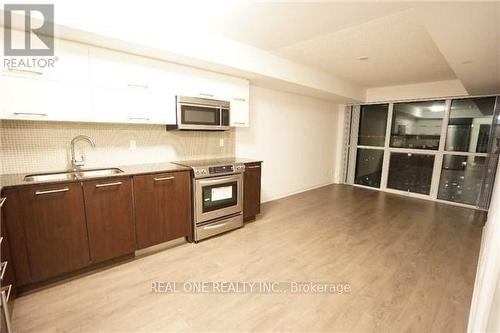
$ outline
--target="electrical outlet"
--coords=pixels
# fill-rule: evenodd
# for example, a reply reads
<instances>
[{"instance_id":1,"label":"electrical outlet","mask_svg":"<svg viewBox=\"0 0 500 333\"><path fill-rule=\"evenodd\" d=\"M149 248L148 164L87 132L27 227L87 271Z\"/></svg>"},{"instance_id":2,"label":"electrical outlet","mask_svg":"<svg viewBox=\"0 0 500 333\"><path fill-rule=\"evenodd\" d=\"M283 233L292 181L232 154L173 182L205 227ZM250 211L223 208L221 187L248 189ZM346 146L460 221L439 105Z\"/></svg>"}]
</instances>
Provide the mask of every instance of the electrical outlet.
<instances>
[{"instance_id":1,"label":"electrical outlet","mask_svg":"<svg viewBox=\"0 0 500 333\"><path fill-rule=\"evenodd\" d=\"M130 150L135 150L137 149L136 140L130 140L129 147Z\"/></svg>"},{"instance_id":2,"label":"electrical outlet","mask_svg":"<svg viewBox=\"0 0 500 333\"><path fill-rule=\"evenodd\" d=\"M220 138L219 141L219 145L220 147L224 147L224 138Z\"/></svg>"}]
</instances>

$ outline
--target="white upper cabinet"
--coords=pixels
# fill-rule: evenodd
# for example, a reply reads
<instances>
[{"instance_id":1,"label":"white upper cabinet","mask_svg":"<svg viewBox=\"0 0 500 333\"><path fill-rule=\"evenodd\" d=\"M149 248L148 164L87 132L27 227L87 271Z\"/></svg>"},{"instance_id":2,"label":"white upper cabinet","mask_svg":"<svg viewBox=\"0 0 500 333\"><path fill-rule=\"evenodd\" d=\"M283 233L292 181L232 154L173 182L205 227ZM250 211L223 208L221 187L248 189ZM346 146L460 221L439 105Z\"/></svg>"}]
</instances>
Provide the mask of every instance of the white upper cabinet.
<instances>
[{"instance_id":1,"label":"white upper cabinet","mask_svg":"<svg viewBox=\"0 0 500 333\"><path fill-rule=\"evenodd\" d=\"M188 69L179 74L177 89L177 94L195 97L223 100L230 102L230 126L235 127L249 127L249 81L247 80L216 73L193 69Z\"/></svg>"},{"instance_id":2,"label":"white upper cabinet","mask_svg":"<svg viewBox=\"0 0 500 333\"><path fill-rule=\"evenodd\" d=\"M6 62L2 69L2 74L10 75L29 76L51 80L63 80L67 82L81 82L88 79L88 46L82 44L55 38L54 43L55 50L54 57L42 57L45 61L39 63L49 62L53 62L54 66L46 66L44 67L38 66L30 68L17 68L9 66L9 62ZM13 41L13 45L24 43L24 32L13 30L11 35ZM19 57L18 59L28 60L34 57Z\"/></svg>"},{"instance_id":3,"label":"white upper cabinet","mask_svg":"<svg viewBox=\"0 0 500 333\"><path fill-rule=\"evenodd\" d=\"M0 73L0 113L2 119L14 119L60 121L85 121L89 116L91 110L88 69L88 48L81 44L56 39L55 48L56 60L53 67L14 68L4 67ZM14 33L14 38L18 38L17 33Z\"/></svg>"},{"instance_id":4,"label":"white upper cabinet","mask_svg":"<svg viewBox=\"0 0 500 333\"><path fill-rule=\"evenodd\" d=\"M204 71L192 68L184 67L185 66L180 67L180 71L178 71L178 83L176 87L177 94L185 96L204 98L222 100L228 100L228 96L225 87L224 76L216 73Z\"/></svg>"},{"instance_id":5,"label":"white upper cabinet","mask_svg":"<svg viewBox=\"0 0 500 333\"><path fill-rule=\"evenodd\" d=\"M230 90L230 125L234 127L249 127L249 81L242 79L232 79L231 85L227 88Z\"/></svg>"},{"instance_id":6,"label":"white upper cabinet","mask_svg":"<svg viewBox=\"0 0 500 333\"><path fill-rule=\"evenodd\" d=\"M174 77L162 68L162 63L151 59L93 47L90 50L90 65L92 88L92 97L94 113L97 121L123 123L136 123L165 124L170 123L175 115L175 93L173 88Z\"/></svg>"},{"instance_id":7,"label":"white upper cabinet","mask_svg":"<svg viewBox=\"0 0 500 333\"><path fill-rule=\"evenodd\" d=\"M0 119L9 119L122 123L157 124L176 124L176 111L175 96L180 95L230 101L230 125L236 127L245 127L249 125L248 112L249 83L247 80L125 53L62 40L55 39L55 52L56 60L53 67L41 68L5 68L0 71ZM24 38L24 34L15 32L14 39Z\"/></svg>"}]
</instances>

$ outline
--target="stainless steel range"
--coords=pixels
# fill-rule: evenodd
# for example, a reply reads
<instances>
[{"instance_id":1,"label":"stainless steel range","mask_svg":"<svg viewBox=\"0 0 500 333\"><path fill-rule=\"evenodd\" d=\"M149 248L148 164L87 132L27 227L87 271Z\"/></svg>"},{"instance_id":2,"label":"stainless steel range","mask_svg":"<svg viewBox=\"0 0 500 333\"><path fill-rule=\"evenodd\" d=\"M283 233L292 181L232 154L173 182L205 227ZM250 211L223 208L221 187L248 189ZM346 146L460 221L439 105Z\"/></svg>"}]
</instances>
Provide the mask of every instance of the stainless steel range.
<instances>
[{"instance_id":1,"label":"stainless steel range","mask_svg":"<svg viewBox=\"0 0 500 333\"><path fill-rule=\"evenodd\" d=\"M192 168L194 177L193 182L193 204L194 242L243 226L243 174L245 167L244 163L239 163L234 159L216 159L214 160L198 160L174 162L177 164L190 167Z\"/></svg>"}]
</instances>

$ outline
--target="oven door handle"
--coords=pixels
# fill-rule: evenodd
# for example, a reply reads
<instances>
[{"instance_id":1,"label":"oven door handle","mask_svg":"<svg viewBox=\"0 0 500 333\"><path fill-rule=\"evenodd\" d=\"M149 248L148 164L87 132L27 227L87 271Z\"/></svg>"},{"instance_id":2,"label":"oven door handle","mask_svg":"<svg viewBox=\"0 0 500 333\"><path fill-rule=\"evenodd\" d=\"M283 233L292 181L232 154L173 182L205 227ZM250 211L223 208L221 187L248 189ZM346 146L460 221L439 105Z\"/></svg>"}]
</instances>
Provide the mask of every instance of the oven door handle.
<instances>
[{"instance_id":1,"label":"oven door handle","mask_svg":"<svg viewBox=\"0 0 500 333\"><path fill-rule=\"evenodd\" d=\"M230 181L237 181L241 179L241 176L235 176L231 177L227 177L215 179L203 179L199 180L199 184L203 186L204 185L217 184L221 183L220 184L226 183Z\"/></svg>"},{"instance_id":2,"label":"oven door handle","mask_svg":"<svg viewBox=\"0 0 500 333\"><path fill-rule=\"evenodd\" d=\"M214 229L222 227L228 224L229 222L230 221L218 224L213 225L203 226L203 229L208 229L206 230L213 229Z\"/></svg>"}]
</instances>

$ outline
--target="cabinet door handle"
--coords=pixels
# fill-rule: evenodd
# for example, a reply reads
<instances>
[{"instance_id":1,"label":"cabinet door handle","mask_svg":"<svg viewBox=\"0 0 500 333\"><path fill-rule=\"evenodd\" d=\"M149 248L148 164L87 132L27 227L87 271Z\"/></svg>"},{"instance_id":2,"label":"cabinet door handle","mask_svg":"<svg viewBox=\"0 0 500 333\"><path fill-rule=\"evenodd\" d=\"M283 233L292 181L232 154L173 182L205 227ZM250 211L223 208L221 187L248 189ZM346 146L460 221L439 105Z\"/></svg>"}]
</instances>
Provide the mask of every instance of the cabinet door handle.
<instances>
[{"instance_id":1,"label":"cabinet door handle","mask_svg":"<svg viewBox=\"0 0 500 333\"><path fill-rule=\"evenodd\" d=\"M39 75L43 75L43 72L31 70L24 69L20 69L8 67L7 70L10 72L16 72L24 74L30 74Z\"/></svg>"},{"instance_id":2,"label":"cabinet door handle","mask_svg":"<svg viewBox=\"0 0 500 333\"><path fill-rule=\"evenodd\" d=\"M205 93L199 93L200 96L212 97L213 99L214 95L213 94Z\"/></svg>"},{"instance_id":3,"label":"cabinet door handle","mask_svg":"<svg viewBox=\"0 0 500 333\"><path fill-rule=\"evenodd\" d=\"M260 166L247 166L249 167L245 167L249 169L260 168Z\"/></svg>"},{"instance_id":4,"label":"cabinet door handle","mask_svg":"<svg viewBox=\"0 0 500 333\"><path fill-rule=\"evenodd\" d=\"M114 183L109 183L99 184L95 185L96 188L107 187L113 186L117 186L122 185L122 182L112 182Z\"/></svg>"},{"instance_id":5,"label":"cabinet door handle","mask_svg":"<svg viewBox=\"0 0 500 333\"><path fill-rule=\"evenodd\" d=\"M36 191L35 193L36 195L40 195L56 193L66 192L69 191L69 188L63 188L61 189L50 190L42 191Z\"/></svg>"},{"instance_id":6,"label":"cabinet door handle","mask_svg":"<svg viewBox=\"0 0 500 333\"><path fill-rule=\"evenodd\" d=\"M128 86L128 87L132 88L136 88L149 89L149 86L148 85L138 84L129 83Z\"/></svg>"},{"instance_id":7,"label":"cabinet door handle","mask_svg":"<svg viewBox=\"0 0 500 333\"><path fill-rule=\"evenodd\" d=\"M2 262L1 263L1 267L0 280L4 280L3 279L6 269L8 262L6 261Z\"/></svg>"},{"instance_id":8,"label":"cabinet door handle","mask_svg":"<svg viewBox=\"0 0 500 333\"><path fill-rule=\"evenodd\" d=\"M40 113L24 112L15 112L12 114L16 115L27 116L38 116L45 117L48 115L45 113Z\"/></svg>"},{"instance_id":9,"label":"cabinet door handle","mask_svg":"<svg viewBox=\"0 0 500 333\"><path fill-rule=\"evenodd\" d=\"M233 98L233 100L238 101L246 102L246 99L242 98Z\"/></svg>"},{"instance_id":10,"label":"cabinet door handle","mask_svg":"<svg viewBox=\"0 0 500 333\"><path fill-rule=\"evenodd\" d=\"M246 123L244 122L234 122L235 125L246 125Z\"/></svg>"},{"instance_id":11,"label":"cabinet door handle","mask_svg":"<svg viewBox=\"0 0 500 333\"><path fill-rule=\"evenodd\" d=\"M169 180L172 180L176 177L172 176L167 177L155 178L154 177L154 181L157 182Z\"/></svg>"},{"instance_id":12,"label":"cabinet door handle","mask_svg":"<svg viewBox=\"0 0 500 333\"><path fill-rule=\"evenodd\" d=\"M8 197L2 197L4 198L0 198L0 209L2 207L5 202L7 198Z\"/></svg>"},{"instance_id":13,"label":"cabinet door handle","mask_svg":"<svg viewBox=\"0 0 500 333\"><path fill-rule=\"evenodd\" d=\"M130 117L127 119L132 120L145 120L149 121L151 119L147 117Z\"/></svg>"}]
</instances>

